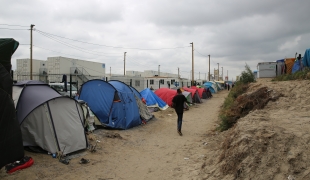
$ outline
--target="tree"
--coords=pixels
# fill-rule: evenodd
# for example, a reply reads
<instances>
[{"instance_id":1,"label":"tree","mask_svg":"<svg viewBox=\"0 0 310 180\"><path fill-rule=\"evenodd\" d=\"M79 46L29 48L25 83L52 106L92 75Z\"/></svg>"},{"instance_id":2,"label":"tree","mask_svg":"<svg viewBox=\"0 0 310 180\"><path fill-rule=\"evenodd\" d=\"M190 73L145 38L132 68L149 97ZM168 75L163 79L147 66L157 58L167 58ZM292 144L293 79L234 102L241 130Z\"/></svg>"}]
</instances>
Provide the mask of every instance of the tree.
<instances>
[{"instance_id":1,"label":"tree","mask_svg":"<svg viewBox=\"0 0 310 180\"><path fill-rule=\"evenodd\" d=\"M245 84L253 82L255 82L255 78L254 74L248 65L246 63L245 67L245 71L242 72L240 78L240 82L244 83Z\"/></svg>"}]
</instances>

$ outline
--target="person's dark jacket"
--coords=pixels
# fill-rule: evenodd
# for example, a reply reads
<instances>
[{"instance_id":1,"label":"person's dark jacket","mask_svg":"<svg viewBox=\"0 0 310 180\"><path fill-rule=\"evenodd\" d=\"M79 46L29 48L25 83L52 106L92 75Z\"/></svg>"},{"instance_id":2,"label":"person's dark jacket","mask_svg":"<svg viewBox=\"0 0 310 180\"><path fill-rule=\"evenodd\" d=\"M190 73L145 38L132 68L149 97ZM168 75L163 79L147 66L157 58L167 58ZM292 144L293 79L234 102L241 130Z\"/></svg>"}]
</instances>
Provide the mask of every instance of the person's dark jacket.
<instances>
[{"instance_id":1,"label":"person's dark jacket","mask_svg":"<svg viewBox=\"0 0 310 180\"><path fill-rule=\"evenodd\" d=\"M174 108L177 114L183 113L184 107L184 102L188 102L187 101L186 97L182 94L178 94L175 96L174 97L172 101L174 105Z\"/></svg>"}]
</instances>

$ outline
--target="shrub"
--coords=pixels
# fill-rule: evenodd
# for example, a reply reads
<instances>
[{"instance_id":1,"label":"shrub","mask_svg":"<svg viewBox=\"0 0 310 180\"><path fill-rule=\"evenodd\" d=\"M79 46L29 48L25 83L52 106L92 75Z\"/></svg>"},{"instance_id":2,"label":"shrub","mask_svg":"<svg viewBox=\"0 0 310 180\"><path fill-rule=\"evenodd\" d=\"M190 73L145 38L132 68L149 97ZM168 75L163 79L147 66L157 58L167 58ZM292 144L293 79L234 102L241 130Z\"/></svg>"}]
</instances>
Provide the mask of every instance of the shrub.
<instances>
[{"instance_id":1,"label":"shrub","mask_svg":"<svg viewBox=\"0 0 310 180\"><path fill-rule=\"evenodd\" d=\"M306 67L302 70L304 71L298 71L293 74L284 74L276 77L271 81L282 81L295 80L308 79L310 78L306 75L310 72L310 69L307 67Z\"/></svg>"},{"instance_id":2,"label":"shrub","mask_svg":"<svg viewBox=\"0 0 310 180\"><path fill-rule=\"evenodd\" d=\"M224 103L221 110L219 114L219 119L221 120L218 130L223 131L224 131L232 127L235 122L230 119L236 119L236 117L231 117L230 113L230 109L232 109L235 99L242 94L246 92L249 86L248 85L249 83L254 82L255 82L255 78L254 74L251 70L249 66L246 63L245 67L245 71L242 72L240 78L240 80L235 83L234 88L232 88L228 95L225 99Z\"/></svg>"}]
</instances>

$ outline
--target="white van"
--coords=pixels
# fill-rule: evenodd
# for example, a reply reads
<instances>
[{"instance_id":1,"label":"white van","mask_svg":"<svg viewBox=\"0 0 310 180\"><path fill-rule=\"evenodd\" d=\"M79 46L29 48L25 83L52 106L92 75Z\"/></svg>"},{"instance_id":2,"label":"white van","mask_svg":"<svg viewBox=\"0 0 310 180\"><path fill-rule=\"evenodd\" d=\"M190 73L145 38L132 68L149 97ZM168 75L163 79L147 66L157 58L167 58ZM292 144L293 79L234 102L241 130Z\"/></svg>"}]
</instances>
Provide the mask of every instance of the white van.
<instances>
[{"instance_id":1,"label":"white van","mask_svg":"<svg viewBox=\"0 0 310 180\"><path fill-rule=\"evenodd\" d=\"M65 96L69 96L70 98L70 85L71 84L67 83L67 92L64 91L65 87L64 89L64 83L49 83L49 86L53 88L58 91L61 95ZM74 98L76 96L77 92L77 88L73 85L72 86L72 97Z\"/></svg>"}]
</instances>

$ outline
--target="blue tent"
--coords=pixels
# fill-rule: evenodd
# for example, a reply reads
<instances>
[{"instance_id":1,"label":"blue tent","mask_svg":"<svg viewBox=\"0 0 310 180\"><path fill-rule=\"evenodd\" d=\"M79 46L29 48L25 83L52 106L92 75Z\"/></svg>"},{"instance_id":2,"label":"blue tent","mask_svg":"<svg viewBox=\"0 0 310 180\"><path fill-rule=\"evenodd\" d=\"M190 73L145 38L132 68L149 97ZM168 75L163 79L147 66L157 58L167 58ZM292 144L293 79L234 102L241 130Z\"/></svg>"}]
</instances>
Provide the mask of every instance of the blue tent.
<instances>
[{"instance_id":1,"label":"blue tent","mask_svg":"<svg viewBox=\"0 0 310 180\"><path fill-rule=\"evenodd\" d=\"M210 93L216 93L216 92L212 86L213 86L213 83L209 82L207 82L203 84L205 87L210 88L208 89L212 92Z\"/></svg>"},{"instance_id":2,"label":"blue tent","mask_svg":"<svg viewBox=\"0 0 310 180\"><path fill-rule=\"evenodd\" d=\"M107 82L102 80L90 80L82 85L81 90L79 97L80 100L84 100L88 104L90 108L102 124L108 127L116 129L128 129L140 125L141 121L138 106L134 96L134 93L131 88L127 85L119 81L111 81Z\"/></svg>"},{"instance_id":3,"label":"blue tent","mask_svg":"<svg viewBox=\"0 0 310 180\"><path fill-rule=\"evenodd\" d=\"M138 92L134 87L130 86L130 87L134 93L138 98L142 99L142 97L140 93L139 94L139 90Z\"/></svg>"},{"instance_id":4,"label":"blue tent","mask_svg":"<svg viewBox=\"0 0 310 180\"><path fill-rule=\"evenodd\" d=\"M161 99L151 90L148 88L145 89L140 92L141 96L145 99L146 103L147 106L150 107L158 107L159 109L164 110L168 108L169 106Z\"/></svg>"},{"instance_id":5,"label":"blue tent","mask_svg":"<svg viewBox=\"0 0 310 180\"><path fill-rule=\"evenodd\" d=\"M306 49L305 53L302 60L304 66L306 67L310 67L310 49Z\"/></svg>"}]
</instances>

